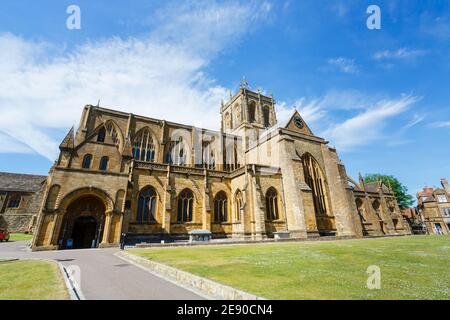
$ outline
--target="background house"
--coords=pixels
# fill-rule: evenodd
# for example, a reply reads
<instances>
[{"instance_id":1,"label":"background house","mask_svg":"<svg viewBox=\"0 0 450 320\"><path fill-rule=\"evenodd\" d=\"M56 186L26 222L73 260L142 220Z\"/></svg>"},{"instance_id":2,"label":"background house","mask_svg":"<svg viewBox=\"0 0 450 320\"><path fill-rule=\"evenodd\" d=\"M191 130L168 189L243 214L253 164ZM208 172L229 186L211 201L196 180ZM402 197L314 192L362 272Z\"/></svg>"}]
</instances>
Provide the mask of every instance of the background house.
<instances>
[{"instance_id":1,"label":"background house","mask_svg":"<svg viewBox=\"0 0 450 320\"><path fill-rule=\"evenodd\" d=\"M6 227L11 232L32 232L34 222L36 215L39 211L42 198L42 192L47 176L19 174L0 172L0 227Z\"/></svg>"}]
</instances>

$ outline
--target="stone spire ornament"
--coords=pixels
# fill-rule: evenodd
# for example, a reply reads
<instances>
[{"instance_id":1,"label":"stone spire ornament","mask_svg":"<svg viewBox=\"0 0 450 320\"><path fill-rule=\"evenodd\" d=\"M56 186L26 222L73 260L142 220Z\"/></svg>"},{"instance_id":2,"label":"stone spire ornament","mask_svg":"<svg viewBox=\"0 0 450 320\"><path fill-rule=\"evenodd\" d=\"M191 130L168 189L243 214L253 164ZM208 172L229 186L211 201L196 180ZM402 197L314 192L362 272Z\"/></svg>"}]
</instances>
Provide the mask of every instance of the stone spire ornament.
<instances>
[{"instance_id":1,"label":"stone spire ornament","mask_svg":"<svg viewBox=\"0 0 450 320\"><path fill-rule=\"evenodd\" d=\"M240 88L243 89L247 89L245 90L249 89L249 86L248 82L245 78L245 77L244 75L240 83Z\"/></svg>"}]
</instances>

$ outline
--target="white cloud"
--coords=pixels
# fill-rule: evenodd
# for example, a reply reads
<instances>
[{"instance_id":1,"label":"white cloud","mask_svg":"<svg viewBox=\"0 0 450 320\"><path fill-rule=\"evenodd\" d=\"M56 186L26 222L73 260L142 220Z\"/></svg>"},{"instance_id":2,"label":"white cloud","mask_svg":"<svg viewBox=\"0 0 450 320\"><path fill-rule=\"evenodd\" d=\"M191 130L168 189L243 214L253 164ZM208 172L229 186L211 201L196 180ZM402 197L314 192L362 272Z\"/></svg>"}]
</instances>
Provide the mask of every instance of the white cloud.
<instances>
[{"instance_id":1,"label":"white cloud","mask_svg":"<svg viewBox=\"0 0 450 320\"><path fill-rule=\"evenodd\" d=\"M323 102L318 99L314 99L310 101L303 97L296 101L293 105L289 107L286 102L280 102L276 105L276 109L278 124L278 126L282 126L286 125L296 110L298 111L308 124L313 123L324 117L326 113L323 107Z\"/></svg>"},{"instance_id":2,"label":"white cloud","mask_svg":"<svg viewBox=\"0 0 450 320\"><path fill-rule=\"evenodd\" d=\"M199 1L174 1L159 10L147 22L147 26L156 27L156 31L152 34L160 41L180 44L186 50L192 50L198 53L202 54L219 51L225 47L229 46L240 40L243 33L254 31L255 25L268 18L273 5L267 1L248 1L245 5L241 2L237 1L229 1L220 6L216 1L206 0Z\"/></svg>"},{"instance_id":3,"label":"white cloud","mask_svg":"<svg viewBox=\"0 0 450 320\"><path fill-rule=\"evenodd\" d=\"M335 58L329 58L327 62L329 67L334 68L344 73L351 74L355 74L359 72L359 68L356 64L354 59L350 59L342 57L339 57Z\"/></svg>"},{"instance_id":4,"label":"white cloud","mask_svg":"<svg viewBox=\"0 0 450 320\"><path fill-rule=\"evenodd\" d=\"M25 145L9 136L9 135L0 132L0 153L32 153L33 151Z\"/></svg>"},{"instance_id":5,"label":"white cloud","mask_svg":"<svg viewBox=\"0 0 450 320\"><path fill-rule=\"evenodd\" d=\"M376 60L386 60L390 59L409 60L414 59L428 54L428 51L424 50L414 50L406 48L401 48L399 49L394 51L386 50L377 52L372 56Z\"/></svg>"},{"instance_id":6,"label":"white cloud","mask_svg":"<svg viewBox=\"0 0 450 320\"><path fill-rule=\"evenodd\" d=\"M181 7L170 4L156 13L154 30L146 37L125 39L113 38L82 45L68 53L54 44L29 41L11 34L0 34L0 115L0 131L7 132L10 137L51 160L56 158L60 136L54 138L53 129L68 129L79 120L82 108L86 104L96 104L99 98L103 107L116 108L125 111L214 129L219 127L219 109L221 99L227 97L227 91L204 73L204 69L219 51L243 37L252 26L262 23L266 14L272 9L269 2L258 3L252 2L243 4L236 1L220 4L210 1L189 2ZM23 152L11 147L2 147L0 152Z\"/></svg>"},{"instance_id":7,"label":"white cloud","mask_svg":"<svg viewBox=\"0 0 450 320\"><path fill-rule=\"evenodd\" d=\"M418 114L414 114L412 118L409 123L408 123L402 128L407 129L408 129L414 126L415 126L423 121L426 117L425 115Z\"/></svg>"},{"instance_id":8,"label":"white cloud","mask_svg":"<svg viewBox=\"0 0 450 320\"><path fill-rule=\"evenodd\" d=\"M373 106L351 118L348 119L341 123L333 125L321 133L335 144L342 150L348 150L353 148L371 143L375 141L385 139L389 141L389 135L384 129L388 120L404 112L413 104L421 99L415 96L407 95L398 99L390 100L384 100L380 101Z\"/></svg>"},{"instance_id":9,"label":"white cloud","mask_svg":"<svg viewBox=\"0 0 450 320\"><path fill-rule=\"evenodd\" d=\"M436 122L432 124L433 127L438 128L450 128L450 121L442 121L440 122Z\"/></svg>"},{"instance_id":10,"label":"white cloud","mask_svg":"<svg viewBox=\"0 0 450 320\"><path fill-rule=\"evenodd\" d=\"M342 151L351 151L355 147L367 145L373 145L374 141L383 141L388 145L393 146L411 142L403 137L408 129L420 123L425 119L426 115L414 113L409 122L403 123L398 116L408 110L415 103L422 98L406 94L397 99L387 99L377 94L367 94L354 90L331 90L322 96L310 98L304 97L297 99L294 105L316 134L329 140ZM284 125L294 112L294 107L287 107L286 101L278 104L277 114L280 125ZM395 129L391 129L387 124L389 120L396 121Z\"/></svg>"}]
</instances>

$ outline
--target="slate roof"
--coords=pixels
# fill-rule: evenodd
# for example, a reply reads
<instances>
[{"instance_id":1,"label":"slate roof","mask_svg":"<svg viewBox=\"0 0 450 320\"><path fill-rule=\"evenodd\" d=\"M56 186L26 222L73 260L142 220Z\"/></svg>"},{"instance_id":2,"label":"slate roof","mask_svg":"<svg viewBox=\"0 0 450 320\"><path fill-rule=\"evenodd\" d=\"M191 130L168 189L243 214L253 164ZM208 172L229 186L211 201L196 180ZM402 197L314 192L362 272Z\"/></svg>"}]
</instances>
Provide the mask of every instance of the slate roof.
<instances>
[{"instance_id":1,"label":"slate roof","mask_svg":"<svg viewBox=\"0 0 450 320\"><path fill-rule=\"evenodd\" d=\"M35 192L39 190L42 184L46 179L48 177L38 175L18 174L12 173L0 172L0 191L12 191L31 192Z\"/></svg>"}]
</instances>

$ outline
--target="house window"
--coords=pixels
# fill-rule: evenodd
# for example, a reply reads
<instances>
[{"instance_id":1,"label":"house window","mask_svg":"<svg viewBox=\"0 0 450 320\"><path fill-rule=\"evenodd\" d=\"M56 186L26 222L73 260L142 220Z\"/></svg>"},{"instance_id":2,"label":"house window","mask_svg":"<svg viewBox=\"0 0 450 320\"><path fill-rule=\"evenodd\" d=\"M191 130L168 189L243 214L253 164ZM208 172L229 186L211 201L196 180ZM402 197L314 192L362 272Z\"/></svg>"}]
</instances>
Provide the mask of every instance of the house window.
<instances>
[{"instance_id":1,"label":"house window","mask_svg":"<svg viewBox=\"0 0 450 320\"><path fill-rule=\"evenodd\" d=\"M179 194L178 199L177 218L178 222L190 222L192 221L193 213L193 203L194 199L193 194L189 189L185 189Z\"/></svg>"},{"instance_id":2,"label":"house window","mask_svg":"<svg viewBox=\"0 0 450 320\"><path fill-rule=\"evenodd\" d=\"M273 188L271 188L267 191L266 196L266 217L268 221L278 220L279 218L279 214L277 196L277 191Z\"/></svg>"},{"instance_id":3,"label":"house window","mask_svg":"<svg viewBox=\"0 0 450 320\"><path fill-rule=\"evenodd\" d=\"M446 195L442 194L438 194L440 195L437 195L437 199L439 203L443 203L447 202L447 198Z\"/></svg>"},{"instance_id":4,"label":"house window","mask_svg":"<svg viewBox=\"0 0 450 320\"><path fill-rule=\"evenodd\" d=\"M15 194L11 196L10 197L7 206L7 208L16 209L14 208L19 208L21 200L21 196L19 194Z\"/></svg>"},{"instance_id":5,"label":"house window","mask_svg":"<svg viewBox=\"0 0 450 320\"><path fill-rule=\"evenodd\" d=\"M439 234L443 234L443 232L441 224L437 223L434 224L434 229L435 233L441 235Z\"/></svg>"},{"instance_id":6,"label":"house window","mask_svg":"<svg viewBox=\"0 0 450 320\"><path fill-rule=\"evenodd\" d=\"M450 217L450 208L445 208L443 209L444 213L444 216L449 217Z\"/></svg>"},{"instance_id":7,"label":"house window","mask_svg":"<svg viewBox=\"0 0 450 320\"><path fill-rule=\"evenodd\" d=\"M107 169L109 158L105 156L101 158L100 165L99 169L103 171L106 171Z\"/></svg>"},{"instance_id":8,"label":"house window","mask_svg":"<svg viewBox=\"0 0 450 320\"><path fill-rule=\"evenodd\" d=\"M91 166L92 159L92 155L90 154L88 154L84 156L82 164L82 168L85 169L89 169Z\"/></svg>"},{"instance_id":9,"label":"house window","mask_svg":"<svg viewBox=\"0 0 450 320\"><path fill-rule=\"evenodd\" d=\"M228 221L227 202L227 197L225 193L226 192L220 191L216 196L214 200L214 217L215 222L219 223L222 222L226 222Z\"/></svg>"},{"instance_id":10,"label":"house window","mask_svg":"<svg viewBox=\"0 0 450 320\"><path fill-rule=\"evenodd\" d=\"M2 209L3 209L6 198L6 193L2 192L0 192L0 213L2 213Z\"/></svg>"},{"instance_id":11,"label":"house window","mask_svg":"<svg viewBox=\"0 0 450 320\"><path fill-rule=\"evenodd\" d=\"M151 187L147 187L142 190L139 195L138 200L137 223L147 223L155 221L156 203L156 194L155 190Z\"/></svg>"}]
</instances>

